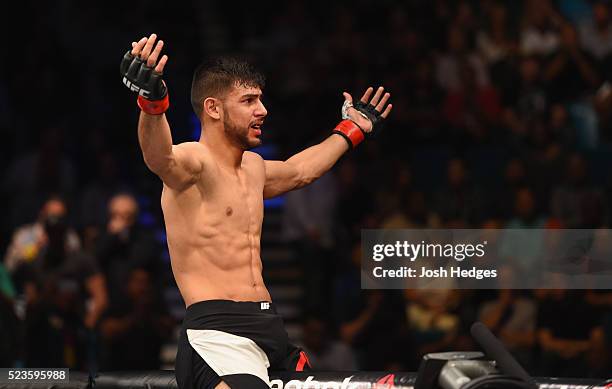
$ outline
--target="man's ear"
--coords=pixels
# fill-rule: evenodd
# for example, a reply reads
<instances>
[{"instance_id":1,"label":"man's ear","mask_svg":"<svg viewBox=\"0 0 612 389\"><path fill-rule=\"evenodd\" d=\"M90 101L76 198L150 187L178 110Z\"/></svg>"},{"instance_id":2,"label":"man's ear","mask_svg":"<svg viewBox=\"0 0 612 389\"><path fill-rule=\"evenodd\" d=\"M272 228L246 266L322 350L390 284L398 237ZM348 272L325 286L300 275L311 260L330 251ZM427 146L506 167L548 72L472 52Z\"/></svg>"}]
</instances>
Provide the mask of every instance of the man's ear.
<instances>
[{"instance_id":1,"label":"man's ear","mask_svg":"<svg viewBox=\"0 0 612 389\"><path fill-rule=\"evenodd\" d=\"M212 97L209 97L204 100L203 105L203 112L207 115L214 119L218 120L221 118L222 108L220 100Z\"/></svg>"}]
</instances>

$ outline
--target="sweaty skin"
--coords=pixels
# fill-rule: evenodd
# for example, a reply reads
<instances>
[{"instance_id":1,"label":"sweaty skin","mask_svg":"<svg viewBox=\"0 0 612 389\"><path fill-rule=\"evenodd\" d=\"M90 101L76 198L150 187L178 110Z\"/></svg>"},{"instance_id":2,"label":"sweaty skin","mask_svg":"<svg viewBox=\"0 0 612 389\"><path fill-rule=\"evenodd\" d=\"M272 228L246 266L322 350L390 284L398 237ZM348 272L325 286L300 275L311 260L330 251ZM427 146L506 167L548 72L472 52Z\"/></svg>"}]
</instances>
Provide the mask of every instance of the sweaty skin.
<instances>
[{"instance_id":1,"label":"sweaty skin","mask_svg":"<svg viewBox=\"0 0 612 389\"><path fill-rule=\"evenodd\" d=\"M138 125L138 137L145 163L163 182L161 203L164 216L173 273L186 306L203 300L220 299L238 301L272 301L263 281L260 243L263 214L263 200L309 184L329 170L348 149L348 143L341 135L333 134L323 141L300 152L285 161L264 161L259 155L245 150L260 145L261 128L267 113L261 99L262 93L259 88L236 84L222 96L204 98L200 119L203 129L200 141L173 145L170 128L165 114L153 115L141 112ZM165 55L160 57L163 41L156 42L156 34L132 43L132 54L144 60L161 74L169 58ZM362 103L371 103L385 119L393 106L387 103L390 95L380 86L373 95L374 89L369 87L361 98ZM366 132L372 131L372 123L350 107L348 113L351 119ZM352 96L344 92L344 98L352 103Z\"/></svg>"}]
</instances>

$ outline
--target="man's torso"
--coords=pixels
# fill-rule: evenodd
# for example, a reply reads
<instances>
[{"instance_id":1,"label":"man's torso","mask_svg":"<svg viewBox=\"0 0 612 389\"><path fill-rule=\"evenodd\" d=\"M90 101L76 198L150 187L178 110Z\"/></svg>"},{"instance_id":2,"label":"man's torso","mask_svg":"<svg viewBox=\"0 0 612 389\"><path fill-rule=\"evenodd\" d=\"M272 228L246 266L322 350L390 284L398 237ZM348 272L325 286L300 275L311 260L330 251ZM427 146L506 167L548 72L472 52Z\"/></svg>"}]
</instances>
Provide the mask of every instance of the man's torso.
<instances>
[{"instance_id":1,"label":"man's torso","mask_svg":"<svg viewBox=\"0 0 612 389\"><path fill-rule=\"evenodd\" d=\"M179 288L187 306L199 301L218 299L241 301L271 301L262 279L262 265L260 255L260 241L263 216L263 189L265 181L264 161L255 153L244 152L240 168L233 171L219 165L206 150L206 146L202 145L201 150L204 168L196 184L180 192L165 186L162 195L162 202L173 272Z\"/></svg>"}]
</instances>

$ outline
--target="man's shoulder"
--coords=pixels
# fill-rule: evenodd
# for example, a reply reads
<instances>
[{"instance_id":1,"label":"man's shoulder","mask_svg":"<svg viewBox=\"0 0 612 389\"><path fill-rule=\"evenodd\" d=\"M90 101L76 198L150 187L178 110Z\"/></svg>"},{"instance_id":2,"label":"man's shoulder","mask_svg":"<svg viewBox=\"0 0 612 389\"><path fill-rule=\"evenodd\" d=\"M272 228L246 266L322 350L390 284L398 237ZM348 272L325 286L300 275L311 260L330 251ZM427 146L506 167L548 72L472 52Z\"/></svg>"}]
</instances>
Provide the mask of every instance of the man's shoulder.
<instances>
[{"instance_id":1,"label":"man's shoulder","mask_svg":"<svg viewBox=\"0 0 612 389\"><path fill-rule=\"evenodd\" d=\"M190 160L198 160L203 163L207 163L210 162L212 157L208 151L207 146L199 142L195 141L190 141L177 144L172 146L173 147L173 151L180 159L186 158Z\"/></svg>"},{"instance_id":2,"label":"man's shoulder","mask_svg":"<svg viewBox=\"0 0 612 389\"><path fill-rule=\"evenodd\" d=\"M199 142L195 141L191 141L187 142L183 142L172 146L175 149L188 151L201 152L206 150L206 146Z\"/></svg>"},{"instance_id":3,"label":"man's shoulder","mask_svg":"<svg viewBox=\"0 0 612 389\"><path fill-rule=\"evenodd\" d=\"M261 155L257 153L250 151L245 151L244 154L244 158L246 158L254 160L263 162L264 161Z\"/></svg>"},{"instance_id":4,"label":"man's shoulder","mask_svg":"<svg viewBox=\"0 0 612 389\"><path fill-rule=\"evenodd\" d=\"M264 168L264 164L265 160L262 157L262 156L257 153L249 151L245 151L243 157L243 162L246 162L252 164L252 166L256 166L260 168Z\"/></svg>"}]
</instances>

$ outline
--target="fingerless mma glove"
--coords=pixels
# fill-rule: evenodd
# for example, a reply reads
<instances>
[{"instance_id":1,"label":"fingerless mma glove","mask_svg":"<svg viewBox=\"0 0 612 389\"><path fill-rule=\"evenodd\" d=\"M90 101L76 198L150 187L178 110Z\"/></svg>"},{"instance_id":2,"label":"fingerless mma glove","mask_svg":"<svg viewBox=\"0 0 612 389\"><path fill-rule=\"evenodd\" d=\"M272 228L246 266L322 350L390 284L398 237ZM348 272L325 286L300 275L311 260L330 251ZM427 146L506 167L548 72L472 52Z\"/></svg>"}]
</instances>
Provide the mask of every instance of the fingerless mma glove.
<instances>
[{"instance_id":1,"label":"fingerless mma glove","mask_svg":"<svg viewBox=\"0 0 612 389\"><path fill-rule=\"evenodd\" d=\"M132 91L138 93L137 103L143 112L154 115L158 115L164 113L169 107L169 100L167 88L162 79L162 74L155 71L153 67L147 66L146 61L144 61L137 56L132 55L130 50L124 56L120 65L120 72L123 84Z\"/></svg>"},{"instance_id":2,"label":"fingerless mma glove","mask_svg":"<svg viewBox=\"0 0 612 389\"><path fill-rule=\"evenodd\" d=\"M375 129L380 132L384 119L381 115L381 113L377 111L373 105L364 103L359 101L353 105L347 99L342 106L342 120L332 132L343 136L348 143L351 149L355 147L367 137L373 135ZM361 115L372 123L372 127L370 131L366 132L353 121L350 118L348 114L348 108L353 107Z\"/></svg>"}]
</instances>

